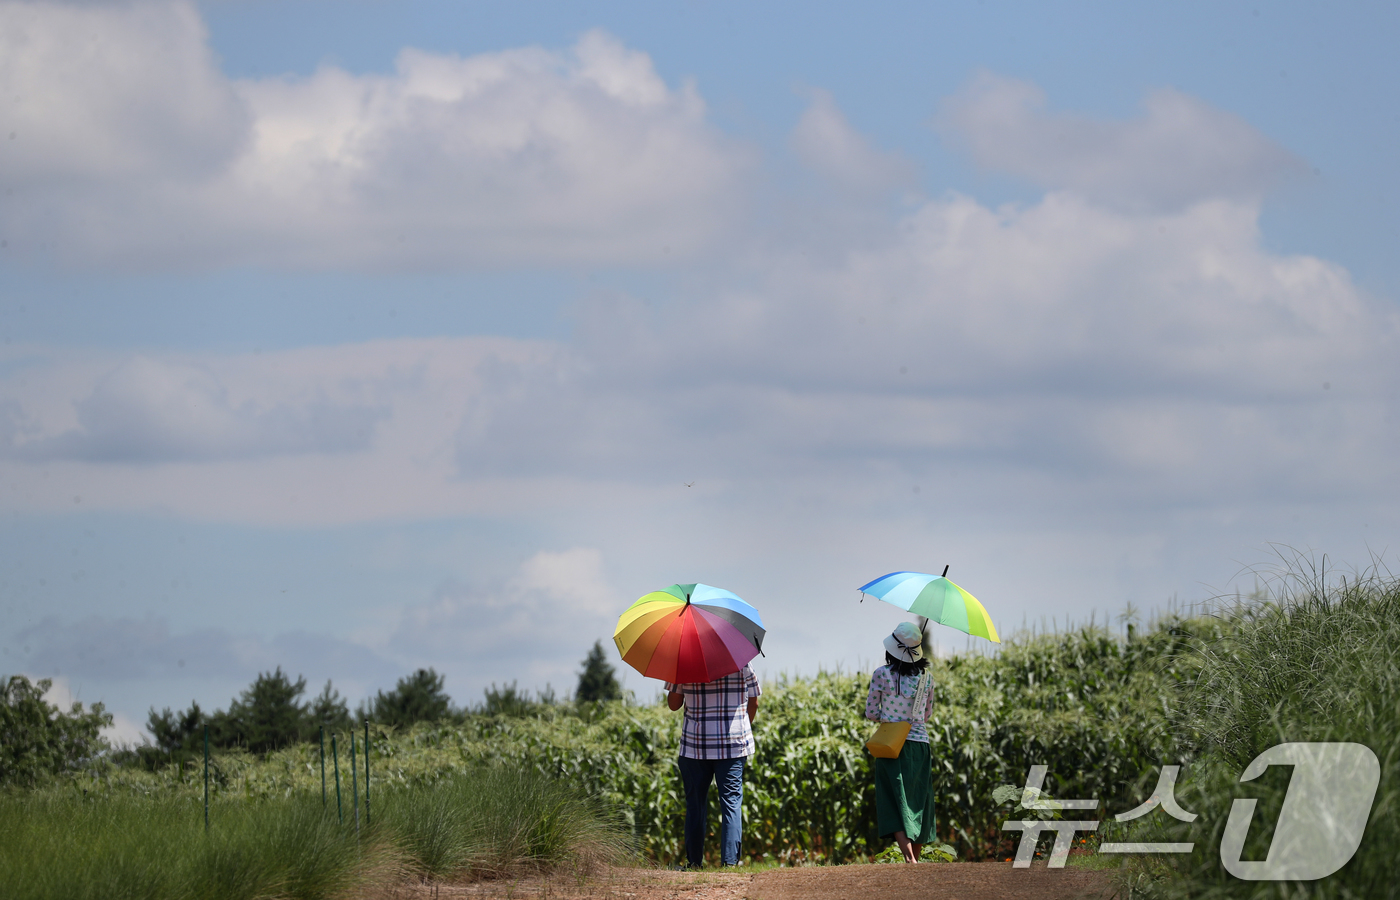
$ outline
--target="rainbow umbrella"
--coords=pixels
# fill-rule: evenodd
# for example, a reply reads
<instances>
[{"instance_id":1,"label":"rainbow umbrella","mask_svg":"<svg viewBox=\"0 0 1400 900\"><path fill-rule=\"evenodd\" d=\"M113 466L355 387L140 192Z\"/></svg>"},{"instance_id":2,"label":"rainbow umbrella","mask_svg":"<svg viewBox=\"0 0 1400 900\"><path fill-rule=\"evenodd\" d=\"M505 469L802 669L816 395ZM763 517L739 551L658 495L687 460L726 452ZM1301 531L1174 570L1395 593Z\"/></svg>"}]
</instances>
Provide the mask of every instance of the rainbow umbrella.
<instances>
[{"instance_id":1,"label":"rainbow umbrella","mask_svg":"<svg viewBox=\"0 0 1400 900\"><path fill-rule=\"evenodd\" d=\"M733 593L703 584L678 584L642 596L621 614L613 638L624 661L646 676L674 683L704 683L738 671L759 653L766 632L758 611Z\"/></svg>"},{"instance_id":2,"label":"rainbow umbrella","mask_svg":"<svg viewBox=\"0 0 1400 900\"><path fill-rule=\"evenodd\" d=\"M983 605L968 592L945 577L913 572L894 572L870 582L859 589L862 594L868 594L907 611L974 636L984 637L993 642L1000 642L996 628Z\"/></svg>"}]
</instances>

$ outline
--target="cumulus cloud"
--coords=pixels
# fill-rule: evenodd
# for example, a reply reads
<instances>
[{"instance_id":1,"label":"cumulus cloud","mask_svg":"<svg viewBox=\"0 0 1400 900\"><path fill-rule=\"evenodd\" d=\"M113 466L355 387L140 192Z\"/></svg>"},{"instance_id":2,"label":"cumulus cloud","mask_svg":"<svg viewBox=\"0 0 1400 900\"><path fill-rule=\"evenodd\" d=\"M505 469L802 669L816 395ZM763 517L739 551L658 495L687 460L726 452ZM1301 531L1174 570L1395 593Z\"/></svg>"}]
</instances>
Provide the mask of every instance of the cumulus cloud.
<instances>
[{"instance_id":1,"label":"cumulus cloud","mask_svg":"<svg viewBox=\"0 0 1400 900\"><path fill-rule=\"evenodd\" d=\"M401 612L399 622L387 644L388 651L416 665L435 664L474 684L502 678L505 672L518 672L539 683L550 681L563 691L572 689L573 668L596 639L608 642L617 613L627 605L605 579L601 552L593 548L573 548L561 552L542 550L525 559L514 576L495 584L471 584L453 580L441 584L430 601L407 606Z\"/></svg>"},{"instance_id":2,"label":"cumulus cloud","mask_svg":"<svg viewBox=\"0 0 1400 900\"><path fill-rule=\"evenodd\" d=\"M565 53L529 48L463 57L404 49L392 74L356 74L328 65L308 77L232 81L217 72L196 7L184 0L144 0L108 5L10 2L0 3L0 79L17 97L0 158L8 199L0 218L14 254L132 267L264 264L300 267L448 268L561 263L646 263L697 252L714 238L736 210L750 155L708 126L704 103L692 86L672 88L658 77L648 57L595 30Z\"/></svg>"},{"instance_id":3,"label":"cumulus cloud","mask_svg":"<svg viewBox=\"0 0 1400 900\"><path fill-rule=\"evenodd\" d=\"M591 614L605 614L616 607L616 595L604 578L602 554L595 548L574 548L563 552L539 551L524 562L517 577L511 583L511 588L526 596L539 597L542 602L566 605Z\"/></svg>"},{"instance_id":4,"label":"cumulus cloud","mask_svg":"<svg viewBox=\"0 0 1400 900\"><path fill-rule=\"evenodd\" d=\"M815 89L810 92L809 104L792 132L791 143L794 151L804 164L842 188L858 193L876 193L896 188L908 188L916 182L917 172L912 162L902 155L879 150L868 139L853 128L828 91Z\"/></svg>"},{"instance_id":5,"label":"cumulus cloud","mask_svg":"<svg viewBox=\"0 0 1400 900\"><path fill-rule=\"evenodd\" d=\"M456 479L454 434L474 398L487 387L487 373L550 358L560 351L553 344L497 338L394 340L266 353L110 359L109 354L15 352L0 380L0 435L11 441L0 457L0 479L8 508L34 510L80 504L86 509L133 509L261 523L322 524L393 516L452 515L479 504L482 510L519 508L508 484L489 485Z\"/></svg>"},{"instance_id":6,"label":"cumulus cloud","mask_svg":"<svg viewBox=\"0 0 1400 900\"><path fill-rule=\"evenodd\" d=\"M1157 192L1158 150L1139 152L1140 135L1113 143L1116 186L1059 184L1034 203L996 207L952 193L889 214L861 241L822 247L777 237L698 291L660 307L615 294L582 303L570 339L530 342L480 338L382 342L203 360L229 394L222 411L304 409L319 396L346 407L387 409L362 453L312 452L134 467L78 460L52 464L0 459L0 487L12 508L47 511L83 507L174 510L180 516L281 525L467 519L498 529L527 562L503 576L469 574L476 565L499 572L498 548L468 548L432 598L401 609L376 652L410 666L441 663L478 684L521 676L568 686L581 655L628 600L649 588L698 576L740 591L787 625L773 639L774 664L808 664L857 627L854 609L828 602L832 586L912 564L934 551L979 567L1011 622L1047 603L1081 611L1090 578L1106 604L1175 582L1171 563L1304 534L1296 522L1319 509L1338 519L1396 504L1396 312L1358 289L1341 266L1312 256L1271 252L1260 237L1257 189L1237 190L1206 165L1191 190ZM37 441L83 427L73 400L94 396L111 368L56 366L39 373L11 369L0 381L12 441ZM781 650L805 628L811 653ZM822 621L810 623L808 597L821 597Z\"/></svg>"},{"instance_id":7,"label":"cumulus cloud","mask_svg":"<svg viewBox=\"0 0 1400 900\"><path fill-rule=\"evenodd\" d=\"M140 361L90 381L32 376L30 383L67 382L73 421L64 427L55 396L42 404L0 380L0 430L13 444L84 462L139 457L202 463L105 477L98 466L74 466L60 479L24 481L18 462L0 472L22 509L82 503L122 509L142 504L246 521L333 522L469 514L529 519L559 504L601 503L700 471L759 493L804 478L851 480L850 467L872 478L909 480L912 472L976 471L993 480L1024 476L1052 492L1084 488L1106 506L1127 495L1157 505L1190 496L1259 496L1274 490L1355 493L1370 483L1363 472L1389 471L1394 425L1396 315L1356 288L1343 268L1313 256L1273 254L1262 244L1256 200L1214 187L1207 171L1191 204L1159 209L1129 208L1069 189L1049 191L1038 203L993 209L965 195L942 196L886 217L866 239L819 255L802 242L765 244L755 278L736 274L711 292L657 310L626 296L594 297L579 308L570 341L515 342L497 339L395 341L186 363ZM1157 157L1138 153L1139 136L1115 145L1118 167L1151 179ZM842 120L829 99L817 98L814 116L833 129ZM633 84L625 66L616 83Z\"/></svg>"},{"instance_id":8,"label":"cumulus cloud","mask_svg":"<svg viewBox=\"0 0 1400 900\"><path fill-rule=\"evenodd\" d=\"M1097 480L1106 504L1123 491L1149 502L1176 502L1184 495L1262 495L1308 472L1308 483L1355 491L1373 482L1366 472L1393 468L1380 448L1393 441L1396 314L1360 293L1342 268L1313 257L1273 255L1260 244L1254 204L1221 198L1169 213L1125 212L1058 191L1034 205L993 210L963 196L928 202L893 224L885 240L818 263L801 254L775 260L765 281L661 316L620 300L589 311L571 353L540 368L503 370L477 399L458 436L460 471L517 475L567 471L591 479L663 478L696 467L758 485L797 471L835 473L853 465L1039 472L1050 479ZM1341 422L1351 439L1336 440Z\"/></svg>"},{"instance_id":9,"label":"cumulus cloud","mask_svg":"<svg viewBox=\"0 0 1400 900\"><path fill-rule=\"evenodd\" d=\"M29 190L52 201L72 201L73 190L87 191L113 181L158 178L169 187L189 184L224 169L245 146L252 132L250 112L229 81L219 71L207 44L207 31L192 4L141 0L120 3L0 2L0 82L6 92L1 107L0 178L19 195Z\"/></svg>"},{"instance_id":10,"label":"cumulus cloud","mask_svg":"<svg viewBox=\"0 0 1400 900\"><path fill-rule=\"evenodd\" d=\"M137 744L149 741L149 737L142 726L125 714L108 709L107 711L113 718L111 724L102 728L99 733L104 739L117 746ZM72 690L67 677L50 678L51 686L42 699L66 712L71 709L74 702L84 702L80 696Z\"/></svg>"},{"instance_id":11,"label":"cumulus cloud","mask_svg":"<svg viewBox=\"0 0 1400 900\"><path fill-rule=\"evenodd\" d=\"M979 166L1017 176L1047 189L1070 189L1094 201L1140 210L1169 211L1206 199L1255 200L1282 181L1305 170L1303 162L1238 116L1171 88L1156 89L1143 100L1143 116L1131 121L1103 121L1076 114L1047 112L1044 92L1032 83L984 72L944 104L939 126L946 137L967 150Z\"/></svg>"},{"instance_id":12,"label":"cumulus cloud","mask_svg":"<svg viewBox=\"0 0 1400 900\"><path fill-rule=\"evenodd\" d=\"M284 402L260 409L250 401L234 405L226 388L208 368L138 356L126 361L99 382L89 396L74 402L78 427L52 436L15 443L13 437L19 430L15 403L9 409L11 453L28 460L73 459L94 462L127 462L146 463L243 458L294 453L335 453L362 450L368 446L376 425L386 414L384 408L335 404L323 397L296 405Z\"/></svg>"}]
</instances>

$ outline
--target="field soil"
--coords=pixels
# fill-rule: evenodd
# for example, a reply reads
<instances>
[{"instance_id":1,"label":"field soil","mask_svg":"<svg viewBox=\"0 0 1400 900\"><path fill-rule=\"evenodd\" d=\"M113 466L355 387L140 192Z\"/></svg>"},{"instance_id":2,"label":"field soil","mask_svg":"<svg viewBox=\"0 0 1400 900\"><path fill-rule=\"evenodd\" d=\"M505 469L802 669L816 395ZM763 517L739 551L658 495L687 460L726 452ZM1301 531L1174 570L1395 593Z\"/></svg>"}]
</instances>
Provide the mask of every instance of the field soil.
<instances>
[{"instance_id":1,"label":"field soil","mask_svg":"<svg viewBox=\"0 0 1400 900\"><path fill-rule=\"evenodd\" d=\"M773 869L750 873L710 872L691 873L619 868L587 877L557 876L456 884L430 884L399 886L387 895L398 900L522 900L538 898L556 900L820 900L869 900L881 897L926 898L933 900L1110 900L1116 893L1109 872L1070 868L1050 870L1043 863L1027 869L1013 869L1009 863L952 863L908 865L887 864Z\"/></svg>"}]
</instances>

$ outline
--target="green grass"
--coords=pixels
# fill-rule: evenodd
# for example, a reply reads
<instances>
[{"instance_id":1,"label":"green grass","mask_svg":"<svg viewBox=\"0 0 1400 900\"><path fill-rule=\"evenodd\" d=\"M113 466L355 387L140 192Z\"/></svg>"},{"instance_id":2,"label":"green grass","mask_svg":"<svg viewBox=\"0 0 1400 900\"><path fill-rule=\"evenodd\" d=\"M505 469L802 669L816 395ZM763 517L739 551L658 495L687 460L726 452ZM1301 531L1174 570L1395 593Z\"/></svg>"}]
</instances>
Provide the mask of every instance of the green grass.
<instances>
[{"instance_id":1,"label":"green grass","mask_svg":"<svg viewBox=\"0 0 1400 900\"><path fill-rule=\"evenodd\" d=\"M71 790L0 795L0 883L8 900L316 900L415 875L448 880L564 869L579 871L626 856L624 832L593 803L568 786L533 772L480 769L427 784L396 787L376 796L374 827L356 832L352 817L338 823L333 804L325 810L318 795L304 793L268 800L221 799L211 807L211 828L205 832L201 802L169 793L147 796L125 792L85 795Z\"/></svg>"},{"instance_id":2,"label":"green grass","mask_svg":"<svg viewBox=\"0 0 1400 900\"><path fill-rule=\"evenodd\" d=\"M1066 866L1070 868L1098 871L1122 869L1124 862L1123 857L1097 853L1077 855L1071 854L1066 860Z\"/></svg>"},{"instance_id":3,"label":"green grass","mask_svg":"<svg viewBox=\"0 0 1400 900\"><path fill-rule=\"evenodd\" d=\"M377 807L416 872L435 877L485 876L494 877L530 869L561 869L589 870L601 863L619 860L628 853L622 826L598 805L561 782L542 778L533 772L496 767L479 771L469 778L451 778L435 784L396 789L386 794Z\"/></svg>"},{"instance_id":4,"label":"green grass","mask_svg":"<svg viewBox=\"0 0 1400 900\"><path fill-rule=\"evenodd\" d=\"M262 897L317 898L333 896L364 879L375 865L389 860L381 844L370 843L361 849L352 835L322 813L320 802L302 798L261 804L221 803L213 812L217 825L205 834L200 806L179 798L127 796L92 798L65 792L0 798L0 877L6 896L26 900L123 900L127 898L195 898L209 900Z\"/></svg>"}]
</instances>

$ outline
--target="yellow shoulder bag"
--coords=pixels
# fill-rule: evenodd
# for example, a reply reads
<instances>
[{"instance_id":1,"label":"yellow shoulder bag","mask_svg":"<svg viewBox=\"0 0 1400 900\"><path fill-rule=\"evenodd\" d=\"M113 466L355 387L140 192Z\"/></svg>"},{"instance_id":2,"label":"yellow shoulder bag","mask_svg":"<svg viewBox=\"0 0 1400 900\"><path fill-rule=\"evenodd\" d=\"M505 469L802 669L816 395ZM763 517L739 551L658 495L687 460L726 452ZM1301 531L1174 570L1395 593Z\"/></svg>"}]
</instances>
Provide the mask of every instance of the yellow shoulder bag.
<instances>
[{"instance_id":1,"label":"yellow shoulder bag","mask_svg":"<svg viewBox=\"0 0 1400 900\"><path fill-rule=\"evenodd\" d=\"M866 743L866 747L872 755L878 758L897 758L908 735L912 726L910 722L882 722L878 726L871 738Z\"/></svg>"}]
</instances>

